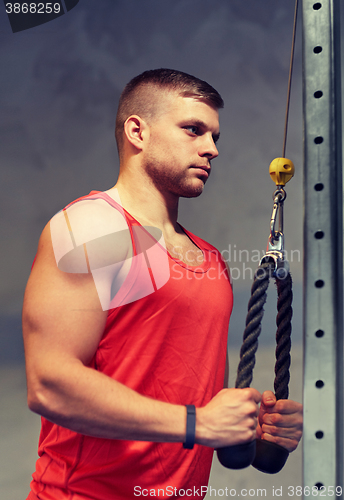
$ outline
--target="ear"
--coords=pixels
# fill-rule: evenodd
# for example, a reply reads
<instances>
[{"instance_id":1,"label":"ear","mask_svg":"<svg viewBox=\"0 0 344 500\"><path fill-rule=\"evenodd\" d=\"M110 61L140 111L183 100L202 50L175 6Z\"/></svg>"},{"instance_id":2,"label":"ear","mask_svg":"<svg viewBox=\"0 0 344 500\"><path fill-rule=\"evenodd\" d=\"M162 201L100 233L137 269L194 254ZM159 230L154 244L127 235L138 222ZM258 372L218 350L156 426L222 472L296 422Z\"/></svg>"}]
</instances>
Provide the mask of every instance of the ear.
<instances>
[{"instance_id":1,"label":"ear","mask_svg":"<svg viewBox=\"0 0 344 500\"><path fill-rule=\"evenodd\" d=\"M128 117L124 124L124 133L129 143L137 149L142 150L144 144L143 144L147 136L148 126L146 122L140 117L136 115L131 115L133 116Z\"/></svg>"}]
</instances>

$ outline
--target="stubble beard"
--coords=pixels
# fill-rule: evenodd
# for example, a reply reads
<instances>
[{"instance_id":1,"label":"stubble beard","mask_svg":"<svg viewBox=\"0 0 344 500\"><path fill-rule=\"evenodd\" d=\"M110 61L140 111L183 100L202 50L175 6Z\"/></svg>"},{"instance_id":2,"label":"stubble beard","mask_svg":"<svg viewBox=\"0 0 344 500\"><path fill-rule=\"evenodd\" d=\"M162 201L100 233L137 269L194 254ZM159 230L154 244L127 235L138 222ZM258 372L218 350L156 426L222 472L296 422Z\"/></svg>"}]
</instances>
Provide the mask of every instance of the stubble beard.
<instances>
[{"instance_id":1,"label":"stubble beard","mask_svg":"<svg viewBox=\"0 0 344 500\"><path fill-rule=\"evenodd\" d=\"M154 185L160 192L174 194L175 196L189 198L197 197L201 195L204 189L205 181L186 175L190 171L187 167L181 172L173 172L173 164L169 164L165 162L158 161L153 158L147 158L144 166L146 174L148 175Z\"/></svg>"}]
</instances>

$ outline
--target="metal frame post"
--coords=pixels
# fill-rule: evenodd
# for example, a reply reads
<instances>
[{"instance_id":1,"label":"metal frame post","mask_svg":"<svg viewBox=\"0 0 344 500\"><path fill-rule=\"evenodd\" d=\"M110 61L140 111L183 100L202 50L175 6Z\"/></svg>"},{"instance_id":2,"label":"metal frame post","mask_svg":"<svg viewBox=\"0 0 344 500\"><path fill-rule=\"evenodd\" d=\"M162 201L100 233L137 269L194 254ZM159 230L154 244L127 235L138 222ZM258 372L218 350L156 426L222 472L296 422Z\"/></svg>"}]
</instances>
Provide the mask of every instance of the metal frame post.
<instances>
[{"instance_id":1,"label":"metal frame post","mask_svg":"<svg viewBox=\"0 0 344 500\"><path fill-rule=\"evenodd\" d=\"M342 218L343 204L342 181L340 55L340 23L339 0L303 0L303 97L304 119L304 329L304 435L303 439L304 459L304 499L318 498L321 491L311 490L315 486L320 487L325 498L343 498L336 487L343 487L343 270L343 235Z\"/></svg>"}]
</instances>

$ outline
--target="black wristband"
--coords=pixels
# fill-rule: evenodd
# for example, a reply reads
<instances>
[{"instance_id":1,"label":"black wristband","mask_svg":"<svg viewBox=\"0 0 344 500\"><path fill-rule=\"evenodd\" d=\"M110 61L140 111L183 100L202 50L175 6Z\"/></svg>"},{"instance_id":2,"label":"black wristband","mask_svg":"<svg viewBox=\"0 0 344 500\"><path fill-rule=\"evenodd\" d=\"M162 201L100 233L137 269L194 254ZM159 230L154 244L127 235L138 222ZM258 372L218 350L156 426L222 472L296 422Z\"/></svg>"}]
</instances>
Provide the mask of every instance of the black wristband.
<instances>
[{"instance_id":1,"label":"black wristband","mask_svg":"<svg viewBox=\"0 0 344 500\"><path fill-rule=\"evenodd\" d=\"M183 442L183 447L186 449L193 449L195 442L196 417L196 409L194 405L186 405L187 414L186 427L186 436L184 444Z\"/></svg>"}]
</instances>

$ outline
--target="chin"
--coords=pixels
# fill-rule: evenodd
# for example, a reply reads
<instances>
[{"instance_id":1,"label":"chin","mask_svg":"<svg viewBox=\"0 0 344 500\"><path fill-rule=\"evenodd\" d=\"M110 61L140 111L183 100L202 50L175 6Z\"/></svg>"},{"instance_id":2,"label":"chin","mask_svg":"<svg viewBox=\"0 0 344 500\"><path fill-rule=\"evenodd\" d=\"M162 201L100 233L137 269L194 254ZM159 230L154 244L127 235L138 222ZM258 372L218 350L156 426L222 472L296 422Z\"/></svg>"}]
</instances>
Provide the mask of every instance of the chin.
<instances>
[{"instance_id":1,"label":"chin","mask_svg":"<svg viewBox=\"0 0 344 500\"><path fill-rule=\"evenodd\" d=\"M193 189L184 190L178 195L181 197L188 198L192 198L197 197L201 195L204 189L204 184L201 184L203 185Z\"/></svg>"}]
</instances>

